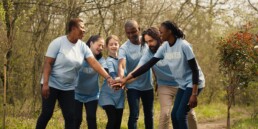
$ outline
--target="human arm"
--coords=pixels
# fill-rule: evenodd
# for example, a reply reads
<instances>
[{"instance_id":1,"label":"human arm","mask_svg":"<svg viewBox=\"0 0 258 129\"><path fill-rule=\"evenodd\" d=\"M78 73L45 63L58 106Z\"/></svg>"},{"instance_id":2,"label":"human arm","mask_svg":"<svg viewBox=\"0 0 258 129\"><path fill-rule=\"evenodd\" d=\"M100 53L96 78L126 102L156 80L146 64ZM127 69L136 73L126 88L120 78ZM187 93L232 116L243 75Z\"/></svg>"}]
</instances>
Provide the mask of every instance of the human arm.
<instances>
[{"instance_id":1,"label":"human arm","mask_svg":"<svg viewBox=\"0 0 258 129\"><path fill-rule=\"evenodd\" d=\"M43 98L47 99L50 93L49 88L48 81L49 83L49 78L53 65L55 61L55 58L47 57L45 57L44 67L43 72L43 79L42 94Z\"/></svg>"},{"instance_id":2,"label":"human arm","mask_svg":"<svg viewBox=\"0 0 258 129\"><path fill-rule=\"evenodd\" d=\"M41 92L42 93L42 97L46 99L48 98L50 93L49 88L49 77L53 68L53 66L57 57L58 54L61 46L61 42L59 41L63 38L57 38L55 39L49 44L46 54L44 62L43 73L43 84Z\"/></svg>"},{"instance_id":3,"label":"human arm","mask_svg":"<svg viewBox=\"0 0 258 129\"><path fill-rule=\"evenodd\" d=\"M199 73L197 64L195 58L188 60L188 63L192 71L192 80L193 84L192 88L192 92L189 102L189 107L192 108L196 107L198 102L197 96L198 94L198 87Z\"/></svg>"},{"instance_id":4,"label":"human arm","mask_svg":"<svg viewBox=\"0 0 258 129\"><path fill-rule=\"evenodd\" d=\"M86 58L86 60L91 67L98 73L103 77L106 79L107 79L108 83L111 84L113 83L113 79L112 78L100 64L93 56L89 56L91 57Z\"/></svg>"},{"instance_id":5,"label":"human arm","mask_svg":"<svg viewBox=\"0 0 258 129\"><path fill-rule=\"evenodd\" d=\"M154 65L160 60L160 58L152 57L150 60L139 68L137 70L130 74L128 74L128 76L120 80L121 86L123 87L126 83L127 82L133 78L135 78L145 73L146 72Z\"/></svg>"},{"instance_id":6,"label":"human arm","mask_svg":"<svg viewBox=\"0 0 258 129\"><path fill-rule=\"evenodd\" d=\"M119 59L118 66L118 77L123 78L124 77L124 73L126 65L126 59L122 58L123 59Z\"/></svg>"}]
</instances>

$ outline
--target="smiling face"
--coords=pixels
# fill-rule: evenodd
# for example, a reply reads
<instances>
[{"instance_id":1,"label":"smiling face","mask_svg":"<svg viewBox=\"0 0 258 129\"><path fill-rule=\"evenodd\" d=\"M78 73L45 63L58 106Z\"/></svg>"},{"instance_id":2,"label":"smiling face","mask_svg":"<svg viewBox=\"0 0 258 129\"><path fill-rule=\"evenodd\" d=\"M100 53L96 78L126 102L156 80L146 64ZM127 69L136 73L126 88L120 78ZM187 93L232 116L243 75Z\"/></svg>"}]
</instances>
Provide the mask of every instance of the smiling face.
<instances>
[{"instance_id":1,"label":"smiling face","mask_svg":"<svg viewBox=\"0 0 258 129\"><path fill-rule=\"evenodd\" d=\"M161 25L159 29L160 33L161 40L164 42L164 41L168 41L169 39L170 34L171 36L171 31L166 28L165 26Z\"/></svg>"},{"instance_id":2,"label":"smiling face","mask_svg":"<svg viewBox=\"0 0 258 129\"><path fill-rule=\"evenodd\" d=\"M108 51L111 55L115 55L118 51L119 47L119 42L113 38L112 38L108 41L107 46Z\"/></svg>"},{"instance_id":3,"label":"smiling face","mask_svg":"<svg viewBox=\"0 0 258 129\"><path fill-rule=\"evenodd\" d=\"M93 42L91 42L90 48L92 52L94 55L98 55L102 52L104 44L104 39L103 38L99 38L97 41Z\"/></svg>"},{"instance_id":4,"label":"smiling face","mask_svg":"<svg viewBox=\"0 0 258 129\"><path fill-rule=\"evenodd\" d=\"M125 28L125 32L127 37L130 41L131 42L135 44L138 44L139 42L139 37L140 31L138 27L136 26L128 26L126 27Z\"/></svg>"},{"instance_id":5,"label":"smiling face","mask_svg":"<svg viewBox=\"0 0 258 129\"><path fill-rule=\"evenodd\" d=\"M78 39L82 39L85 33L85 28L83 22L78 22L78 25L73 27L73 30L74 34L77 38Z\"/></svg>"}]
</instances>

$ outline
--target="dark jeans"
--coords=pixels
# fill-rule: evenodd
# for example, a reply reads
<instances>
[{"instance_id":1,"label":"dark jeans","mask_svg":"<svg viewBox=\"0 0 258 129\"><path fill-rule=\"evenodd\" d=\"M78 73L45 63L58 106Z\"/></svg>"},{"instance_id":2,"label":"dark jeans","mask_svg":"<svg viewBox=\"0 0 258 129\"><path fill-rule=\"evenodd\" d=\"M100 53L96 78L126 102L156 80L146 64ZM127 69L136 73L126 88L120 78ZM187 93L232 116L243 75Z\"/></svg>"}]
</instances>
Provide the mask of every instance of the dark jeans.
<instances>
[{"instance_id":1,"label":"dark jeans","mask_svg":"<svg viewBox=\"0 0 258 129\"><path fill-rule=\"evenodd\" d=\"M145 91L141 91L133 89L128 89L127 92L127 96L129 107L130 113L128 123L128 129L137 129L137 122L139 115L139 105L140 99L141 97L143 107L144 117L145 128L148 129L153 129L153 106L154 96L153 89Z\"/></svg>"},{"instance_id":2,"label":"dark jeans","mask_svg":"<svg viewBox=\"0 0 258 129\"><path fill-rule=\"evenodd\" d=\"M75 129L79 129L82 121L82 117L83 105L84 104L86 111L86 118L88 126L88 129L97 129L96 112L97 110L98 100L94 100L86 103L79 102L78 100L75 100L75 109L74 107L75 113Z\"/></svg>"},{"instance_id":3,"label":"dark jeans","mask_svg":"<svg viewBox=\"0 0 258 129\"><path fill-rule=\"evenodd\" d=\"M105 111L107 115L108 119L107 126L106 124L106 129L120 129L122 118L123 113L123 109L117 109L112 105L106 105L104 106L103 107L103 108Z\"/></svg>"},{"instance_id":4,"label":"dark jeans","mask_svg":"<svg viewBox=\"0 0 258 129\"><path fill-rule=\"evenodd\" d=\"M172 111L172 120L173 128L176 129L188 129L187 114L190 110L188 106L188 103L192 93L192 88L187 88L184 90L183 90L179 88L177 92ZM198 89L198 94L200 93L202 89Z\"/></svg>"},{"instance_id":5,"label":"dark jeans","mask_svg":"<svg viewBox=\"0 0 258 129\"><path fill-rule=\"evenodd\" d=\"M48 122L52 116L56 101L57 100L58 100L65 122L65 129L75 129L73 128L74 124L74 110L72 110L70 109L74 109L74 90L64 91L49 87L50 89L50 94L48 98L46 99L45 100L42 96L42 110L40 115L37 121L36 128L37 129L45 129L47 125Z\"/></svg>"}]
</instances>

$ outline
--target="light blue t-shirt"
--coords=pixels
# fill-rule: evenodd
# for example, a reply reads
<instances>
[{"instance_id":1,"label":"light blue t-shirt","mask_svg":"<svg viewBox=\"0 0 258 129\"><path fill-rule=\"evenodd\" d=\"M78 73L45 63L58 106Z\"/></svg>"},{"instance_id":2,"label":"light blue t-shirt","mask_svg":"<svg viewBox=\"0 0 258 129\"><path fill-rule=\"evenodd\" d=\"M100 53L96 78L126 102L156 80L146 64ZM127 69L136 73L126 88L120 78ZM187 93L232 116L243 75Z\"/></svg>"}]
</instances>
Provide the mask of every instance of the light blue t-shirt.
<instances>
[{"instance_id":1,"label":"light blue t-shirt","mask_svg":"<svg viewBox=\"0 0 258 129\"><path fill-rule=\"evenodd\" d=\"M141 47L140 43L139 45L136 45L130 42L130 40L128 40L120 47L119 52L119 60L121 59L125 59L126 61L126 69L127 73L133 72L132 71L135 69L139 62L141 57L142 57L148 48L147 44L146 43L144 47ZM127 88L130 89L134 89L142 91L149 90L153 88L152 79L152 74L150 70L140 76L134 81L126 85Z\"/></svg>"},{"instance_id":2,"label":"light blue t-shirt","mask_svg":"<svg viewBox=\"0 0 258 129\"><path fill-rule=\"evenodd\" d=\"M170 47L170 46L168 42L164 42L157 51L154 56L154 57L162 59L167 60L169 66L173 76L178 84L179 84L179 88L184 89L187 87L192 87L192 71L188 63L188 60L195 58L191 45L185 40L181 39L177 39L174 45ZM198 88L202 88L204 87L204 83L205 81L204 76L197 62L199 73L199 83Z\"/></svg>"},{"instance_id":3,"label":"light blue t-shirt","mask_svg":"<svg viewBox=\"0 0 258 129\"><path fill-rule=\"evenodd\" d=\"M48 57L55 58L55 61L50 74L49 79L49 87L52 87L57 89L66 91L69 90L74 90L75 86L77 85L78 79L78 73L81 67L84 60L89 57L94 56L89 48L83 41L79 40L74 44L70 42L67 38L67 36L62 36L53 40L50 44L47 51L45 56ZM42 75L41 84L43 84L43 77Z\"/></svg>"},{"instance_id":4,"label":"light blue t-shirt","mask_svg":"<svg viewBox=\"0 0 258 129\"><path fill-rule=\"evenodd\" d=\"M85 61L84 60L82 68L80 69L79 74L78 84L75 88L75 99L81 102L85 103L90 101L97 100L99 97L99 74ZM98 60L98 61L102 66L103 68L107 68L106 62L104 58L103 57Z\"/></svg>"},{"instance_id":5,"label":"light blue t-shirt","mask_svg":"<svg viewBox=\"0 0 258 129\"><path fill-rule=\"evenodd\" d=\"M115 106L118 109L124 108L124 101L125 99L124 90L122 89L115 91L111 88L108 85L106 79L103 84L100 92L99 103L100 106L111 105ZM110 73L115 73L117 76L118 64L118 59L113 58L108 56L106 60L109 72Z\"/></svg>"},{"instance_id":6,"label":"light blue t-shirt","mask_svg":"<svg viewBox=\"0 0 258 129\"><path fill-rule=\"evenodd\" d=\"M178 85L171 73L170 69L166 60L161 60L159 61L152 67L155 73L158 86L173 86L177 87ZM150 50L149 48L145 54L144 54L140 60L139 64L137 65L140 66L141 66L148 62L154 55Z\"/></svg>"}]
</instances>

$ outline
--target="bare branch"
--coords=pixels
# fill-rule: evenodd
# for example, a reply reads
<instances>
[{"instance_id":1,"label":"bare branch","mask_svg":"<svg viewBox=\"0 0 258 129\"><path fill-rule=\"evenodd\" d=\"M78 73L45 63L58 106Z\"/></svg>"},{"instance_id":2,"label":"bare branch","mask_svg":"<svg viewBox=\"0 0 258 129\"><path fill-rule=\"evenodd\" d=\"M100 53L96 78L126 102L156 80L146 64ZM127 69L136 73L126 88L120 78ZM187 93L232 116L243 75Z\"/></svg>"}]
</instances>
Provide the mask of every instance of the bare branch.
<instances>
[{"instance_id":1,"label":"bare branch","mask_svg":"<svg viewBox=\"0 0 258 129\"><path fill-rule=\"evenodd\" d=\"M256 11L258 12L258 8L255 7L250 1L251 0L248 0L249 5Z\"/></svg>"}]
</instances>

